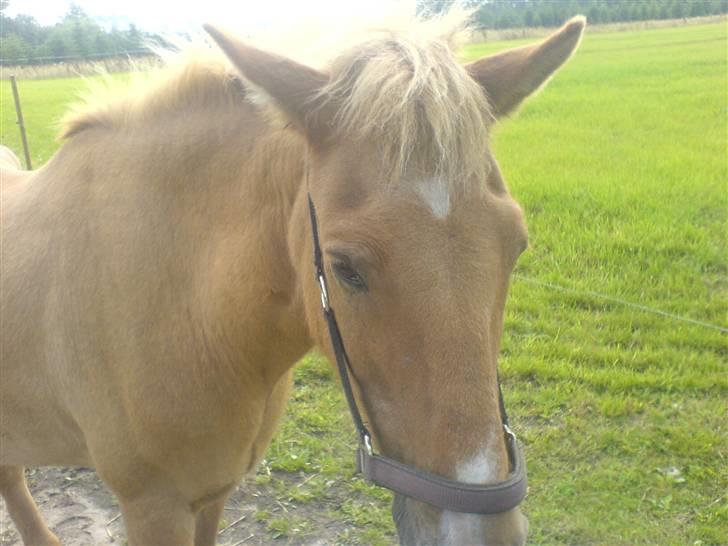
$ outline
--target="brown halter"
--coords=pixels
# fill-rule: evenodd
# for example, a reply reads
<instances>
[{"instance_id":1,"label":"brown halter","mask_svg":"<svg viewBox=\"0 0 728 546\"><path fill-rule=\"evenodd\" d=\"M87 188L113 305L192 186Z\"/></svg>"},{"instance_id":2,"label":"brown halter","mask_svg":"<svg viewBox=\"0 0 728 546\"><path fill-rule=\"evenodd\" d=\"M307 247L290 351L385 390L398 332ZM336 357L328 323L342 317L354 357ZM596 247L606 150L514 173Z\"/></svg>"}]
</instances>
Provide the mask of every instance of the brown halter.
<instances>
[{"instance_id":1,"label":"brown halter","mask_svg":"<svg viewBox=\"0 0 728 546\"><path fill-rule=\"evenodd\" d=\"M320 244L315 206L309 192L308 199L314 251L315 276L320 290L321 302L342 384L352 418L359 435L360 442L357 459L357 468L365 478L375 484L420 501L451 511L482 514L494 514L511 510L520 504L526 495L527 487L526 465L520 444L509 427L501 386L498 380L500 409L509 459L512 471L506 480L490 485L470 484L447 479L412 467L383 456L374 454L371 442L371 435L363 421L354 397L349 376L351 367L333 309L329 303L327 283Z\"/></svg>"}]
</instances>

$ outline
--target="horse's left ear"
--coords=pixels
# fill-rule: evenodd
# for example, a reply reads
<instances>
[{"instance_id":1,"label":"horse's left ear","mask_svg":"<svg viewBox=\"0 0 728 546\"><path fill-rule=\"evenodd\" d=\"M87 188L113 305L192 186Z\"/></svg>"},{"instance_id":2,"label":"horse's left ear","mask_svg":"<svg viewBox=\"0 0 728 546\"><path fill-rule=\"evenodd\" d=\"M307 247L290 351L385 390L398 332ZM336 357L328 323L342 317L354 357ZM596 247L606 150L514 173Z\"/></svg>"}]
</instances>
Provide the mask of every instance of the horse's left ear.
<instances>
[{"instance_id":1,"label":"horse's left ear","mask_svg":"<svg viewBox=\"0 0 728 546\"><path fill-rule=\"evenodd\" d=\"M219 46L243 76L271 97L297 127L313 138L321 137L320 133L326 126L320 118L323 113L317 110L316 99L319 90L329 81L327 75L309 67L282 56L252 47L233 36L207 23L204 28Z\"/></svg>"},{"instance_id":2,"label":"horse's left ear","mask_svg":"<svg viewBox=\"0 0 728 546\"><path fill-rule=\"evenodd\" d=\"M468 72L484 88L495 116L499 118L510 113L527 97L543 85L572 54L579 44L586 24L586 19L581 15L569 20L564 26L541 43L513 49L487 57L466 65Z\"/></svg>"}]
</instances>

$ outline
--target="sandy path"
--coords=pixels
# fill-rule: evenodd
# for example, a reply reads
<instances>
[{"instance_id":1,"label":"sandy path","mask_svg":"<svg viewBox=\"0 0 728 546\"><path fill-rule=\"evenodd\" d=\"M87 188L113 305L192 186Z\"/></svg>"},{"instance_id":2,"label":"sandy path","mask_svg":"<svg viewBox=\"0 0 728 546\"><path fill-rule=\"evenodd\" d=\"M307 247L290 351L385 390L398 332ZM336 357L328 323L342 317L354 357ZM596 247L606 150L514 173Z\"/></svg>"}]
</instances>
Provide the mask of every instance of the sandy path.
<instances>
[{"instance_id":1,"label":"sandy path","mask_svg":"<svg viewBox=\"0 0 728 546\"><path fill-rule=\"evenodd\" d=\"M64 546L126 545L125 533L118 506L115 499L98 478L93 470L76 468L39 468L26 471L29 487L43 515L53 532L57 534ZM271 492L250 482L239 487L226 505L224 519L233 525L220 533L217 543L227 546L259 546L272 544L311 546L326 546L336 543L336 538L345 528L342 523L327 520L327 506L321 503L309 503L302 505L295 505L277 500ZM255 515L261 509L277 515L290 513L316 523L316 537L273 539L264 522L257 521ZM0 546L22 546L19 536L10 520L4 501L0 498Z\"/></svg>"}]
</instances>

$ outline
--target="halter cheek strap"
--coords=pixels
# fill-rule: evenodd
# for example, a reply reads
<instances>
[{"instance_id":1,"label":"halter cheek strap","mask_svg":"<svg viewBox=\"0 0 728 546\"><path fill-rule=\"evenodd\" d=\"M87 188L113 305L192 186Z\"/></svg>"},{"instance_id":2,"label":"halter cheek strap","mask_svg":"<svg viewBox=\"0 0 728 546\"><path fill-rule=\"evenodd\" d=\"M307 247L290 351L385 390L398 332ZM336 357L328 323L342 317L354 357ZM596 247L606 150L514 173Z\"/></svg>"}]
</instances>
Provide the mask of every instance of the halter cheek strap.
<instances>
[{"instance_id":1,"label":"halter cheek strap","mask_svg":"<svg viewBox=\"0 0 728 546\"><path fill-rule=\"evenodd\" d=\"M320 293L323 312L342 384L352 418L360 439L360 446L357 453L357 468L365 478L375 484L426 503L451 511L481 514L494 514L511 510L520 504L525 497L527 489L526 465L520 444L509 427L501 388L498 380L500 408L511 470L509 477L504 481L489 485L470 484L447 479L437 475L422 471L386 457L373 453L370 433L363 421L353 393L350 378L351 366L334 312L329 300L327 283L320 244L315 206L309 192L308 201L313 241L315 274Z\"/></svg>"}]
</instances>

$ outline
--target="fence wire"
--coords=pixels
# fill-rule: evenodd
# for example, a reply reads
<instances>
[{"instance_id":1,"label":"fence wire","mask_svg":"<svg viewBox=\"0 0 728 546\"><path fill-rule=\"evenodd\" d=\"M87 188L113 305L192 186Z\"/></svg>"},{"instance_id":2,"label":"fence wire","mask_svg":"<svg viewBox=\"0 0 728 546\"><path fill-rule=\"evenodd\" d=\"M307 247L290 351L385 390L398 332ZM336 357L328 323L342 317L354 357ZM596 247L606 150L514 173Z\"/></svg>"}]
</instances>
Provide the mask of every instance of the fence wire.
<instances>
[{"instance_id":1,"label":"fence wire","mask_svg":"<svg viewBox=\"0 0 728 546\"><path fill-rule=\"evenodd\" d=\"M600 299L632 308L645 312L658 315L675 320L699 326L705 328L716 330L722 333L728 333L728 329L715 324L686 317L648 306L632 302L613 296L589 290L583 290L559 285L535 279L519 274L513 274L513 277L528 283L560 292L591 297L596 299Z\"/></svg>"}]
</instances>

